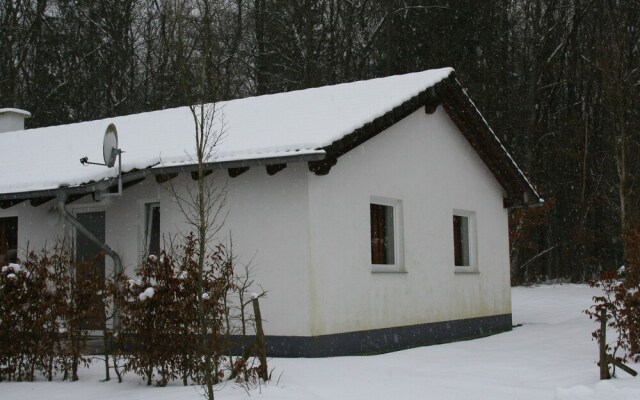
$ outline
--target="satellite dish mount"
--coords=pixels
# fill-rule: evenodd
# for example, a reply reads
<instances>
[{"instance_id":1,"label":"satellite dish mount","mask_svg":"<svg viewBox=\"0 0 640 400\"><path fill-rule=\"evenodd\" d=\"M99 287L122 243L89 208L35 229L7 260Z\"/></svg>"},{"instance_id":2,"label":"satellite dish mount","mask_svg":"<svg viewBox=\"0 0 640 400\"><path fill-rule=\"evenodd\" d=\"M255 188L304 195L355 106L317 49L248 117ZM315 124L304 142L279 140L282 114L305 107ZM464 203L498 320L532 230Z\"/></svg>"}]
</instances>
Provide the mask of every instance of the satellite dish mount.
<instances>
[{"instance_id":1,"label":"satellite dish mount","mask_svg":"<svg viewBox=\"0 0 640 400\"><path fill-rule=\"evenodd\" d=\"M122 192L122 179L121 158L122 150L118 148L118 141L117 130L114 124L110 123L106 129L103 140L103 155L104 163L100 163L90 162L87 156L80 159L80 163L84 166L91 164L92 165L98 165L110 168L114 167L116 160L118 161L118 193L102 193L98 196L102 197L121 196Z\"/></svg>"}]
</instances>

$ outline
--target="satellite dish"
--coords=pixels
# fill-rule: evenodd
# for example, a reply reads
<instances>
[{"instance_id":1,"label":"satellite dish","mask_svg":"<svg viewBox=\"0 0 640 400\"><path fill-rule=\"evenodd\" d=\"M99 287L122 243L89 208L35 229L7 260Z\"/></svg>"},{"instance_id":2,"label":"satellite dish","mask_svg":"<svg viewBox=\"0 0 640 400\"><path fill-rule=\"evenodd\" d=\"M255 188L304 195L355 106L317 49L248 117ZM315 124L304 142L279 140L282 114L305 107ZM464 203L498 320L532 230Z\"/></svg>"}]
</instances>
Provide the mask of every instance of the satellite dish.
<instances>
[{"instance_id":1,"label":"satellite dish","mask_svg":"<svg viewBox=\"0 0 640 400\"><path fill-rule=\"evenodd\" d=\"M118 142L117 131L115 126L112 122L107 128L104 135L103 144L103 150L104 162L106 166L110 168L114 166L116 159L118 155Z\"/></svg>"},{"instance_id":2,"label":"satellite dish","mask_svg":"<svg viewBox=\"0 0 640 400\"><path fill-rule=\"evenodd\" d=\"M118 140L116 126L112 123L108 125L108 126L104 134L103 141L103 154L104 164L92 162L89 161L88 157L82 157L79 161L83 166L94 165L106 166L110 168L114 166L117 158L119 163L118 172L118 193L104 193L106 194L97 193L99 199L112 196L120 196L122 193L122 177L121 154L124 152L118 148Z\"/></svg>"}]
</instances>

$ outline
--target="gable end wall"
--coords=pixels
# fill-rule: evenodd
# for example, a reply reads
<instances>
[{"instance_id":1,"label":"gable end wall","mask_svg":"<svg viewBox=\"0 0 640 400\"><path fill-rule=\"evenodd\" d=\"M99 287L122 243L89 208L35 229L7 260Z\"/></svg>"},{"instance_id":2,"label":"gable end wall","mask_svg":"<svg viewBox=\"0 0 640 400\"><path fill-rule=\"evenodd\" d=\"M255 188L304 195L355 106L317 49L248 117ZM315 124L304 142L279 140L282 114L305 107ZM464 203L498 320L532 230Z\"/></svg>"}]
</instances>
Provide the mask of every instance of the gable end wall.
<instances>
[{"instance_id":1,"label":"gable end wall","mask_svg":"<svg viewBox=\"0 0 640 400\"><path fill-rule=\"evenodd\" d=\"M342 156L327 176L309 176L310 250L310 318L312 335L321 335L510 314L510 294L507 210L503 208L503 189L440 106L434 114L429 115L421 108L380 134ZM369 204L371 196L402 200L405 273L371 273ZM454 209L472 211L476 213L479 274L455 274L453 255L452 213Z\"/></svg>"}]
</instances>

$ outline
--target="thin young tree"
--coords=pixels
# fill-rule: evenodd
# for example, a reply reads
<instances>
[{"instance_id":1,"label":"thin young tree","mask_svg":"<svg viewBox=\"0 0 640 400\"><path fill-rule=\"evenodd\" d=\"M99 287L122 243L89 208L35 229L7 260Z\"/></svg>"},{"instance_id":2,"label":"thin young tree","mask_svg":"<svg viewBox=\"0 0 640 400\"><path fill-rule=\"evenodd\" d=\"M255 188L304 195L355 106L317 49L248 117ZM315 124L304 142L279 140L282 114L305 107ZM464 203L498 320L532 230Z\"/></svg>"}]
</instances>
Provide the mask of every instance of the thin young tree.
<instances>
[{"instance_id":1,"label":"thin young tree","mask_svg":"<svg viewBox=\"0 0 640 400\"><path fill-rule=\"evenodd\" d=\"M218 315L217 310L220 305L216 303L217 296L212 296L206 290L205 280L211 267L210 258L214 256L215 250L210 245L226 221L226 185L217 181L210 165L215 159L215 153L218 145L223 138L226 126L222 110L214 103L189 106L193 118L194 140L195 146L191 161L196 167L191 175L192 181L186 180L183 186L170 185L169 189L175 200L178 208L184 218L189 231L195 233L197 245L197 273L195 279L197 301L196 308L198 327L199 348L203 358L204 385L206 397L210 400L214 398L213 386L217 379L217 373L214 350L217 344L211 342L218 337L215 333Z\"/></svg>"}]
</instances>

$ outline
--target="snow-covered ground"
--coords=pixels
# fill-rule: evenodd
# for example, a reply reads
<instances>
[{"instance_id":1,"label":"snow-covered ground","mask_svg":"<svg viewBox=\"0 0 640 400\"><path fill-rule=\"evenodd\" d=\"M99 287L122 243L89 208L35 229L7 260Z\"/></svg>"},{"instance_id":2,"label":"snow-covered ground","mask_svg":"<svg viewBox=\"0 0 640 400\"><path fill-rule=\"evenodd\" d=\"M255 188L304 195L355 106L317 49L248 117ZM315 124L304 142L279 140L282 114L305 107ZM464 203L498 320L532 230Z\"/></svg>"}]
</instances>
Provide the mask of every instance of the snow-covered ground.
<instances>
[{"instance_id":1,"label":"snow-covered ground","mask_svg":"<svg viewBox=\"0 0 640 400\"><path fill-rule=\"evenodd\" d=\"M513 324L523 324L511 332L476 340L421 348L374 356L326 358L322 359L272 359L269 366L274 369L272 383L247 390L233 383L221 384L216 394L218 399L242 399L246 398L295 400L336 399L510 399L640 399L640 377L633 378L619 370L619 379L598 382L597 345L590 338L596 324L580 312L588 307L595 290L582 285L555 285L513 289ZM0 383L0 399L85 400L123 400L202 399L202 394L199 387L184 387L176 383L166 388L146 387L140 379L130 375L125 377L125 383L101 382L104 366L99 363L86 370L81 370L79 382ZM640 364L633 364L634 369L640 370Z\"/></svg>"}]
</instances>

